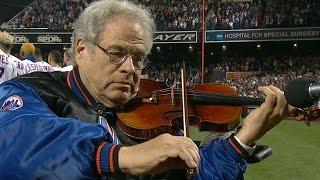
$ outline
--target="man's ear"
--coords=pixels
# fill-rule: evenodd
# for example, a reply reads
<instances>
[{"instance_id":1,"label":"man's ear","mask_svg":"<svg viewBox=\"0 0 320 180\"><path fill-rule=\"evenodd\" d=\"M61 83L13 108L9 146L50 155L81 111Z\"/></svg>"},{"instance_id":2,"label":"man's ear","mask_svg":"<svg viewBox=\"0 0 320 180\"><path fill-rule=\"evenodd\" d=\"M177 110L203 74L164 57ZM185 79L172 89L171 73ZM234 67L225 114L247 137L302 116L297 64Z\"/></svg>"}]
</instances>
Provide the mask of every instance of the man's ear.
<instances>
[{"instance_id":1,"label":"man's ear","mask_svg":"<svg viewBox=\"0 0 320 180\"><path fill-rule=\"evenodd\" d=\"M75 60L77 65L79 66L81 63L84 57L84 51L85 47L84 42L82 39L78 39L76 40L75 53Z\"/></svg>"}]
</instances>

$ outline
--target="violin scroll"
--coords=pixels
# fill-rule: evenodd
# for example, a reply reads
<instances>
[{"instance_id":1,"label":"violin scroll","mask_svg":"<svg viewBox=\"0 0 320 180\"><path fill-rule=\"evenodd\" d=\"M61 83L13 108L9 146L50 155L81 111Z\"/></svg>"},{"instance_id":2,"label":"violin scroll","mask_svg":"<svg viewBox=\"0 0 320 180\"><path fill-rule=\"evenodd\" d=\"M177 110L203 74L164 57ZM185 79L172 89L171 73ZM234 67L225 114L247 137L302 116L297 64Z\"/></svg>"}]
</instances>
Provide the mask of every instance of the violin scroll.
<instances>
[{"instance_id":1,"label":"violin scroll","mask_svg":"<svg viewBox=\"0 0 320 180\"><path fill-rule=\"evenodd\" d=\"M310 121L312 121L320 118L320 109L319 105L313 105L308 108L303 109L299 108L295 109L290 115L290 116L295 118L297 120L302 121L302 120L307 124L305 125L310 126Z\"/></svg>"}]
</instances>

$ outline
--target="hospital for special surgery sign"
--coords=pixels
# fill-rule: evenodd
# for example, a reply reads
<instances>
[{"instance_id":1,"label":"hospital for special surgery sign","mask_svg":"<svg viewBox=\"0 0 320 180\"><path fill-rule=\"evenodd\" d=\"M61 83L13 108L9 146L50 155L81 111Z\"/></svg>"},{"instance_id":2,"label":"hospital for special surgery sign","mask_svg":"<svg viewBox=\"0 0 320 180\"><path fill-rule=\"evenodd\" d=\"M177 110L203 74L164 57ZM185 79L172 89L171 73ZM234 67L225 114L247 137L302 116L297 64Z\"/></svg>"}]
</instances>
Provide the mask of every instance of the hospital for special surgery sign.
<instances>
[{"instance_id":1,"label":"hospital for special surgery sign","mask_svg":"<svg viewBox=\"0 0 320 180\"><path fill-rule=\"evenodd\" d=\"M206 31L206 43L233 42L239 42L262 41L280 41L303 40L320 40L320 27L309 27L307 28L287 28L283 29L277 28L263 29L259 29L225 30L220 30Z\"/></svg>"}]
</instances>

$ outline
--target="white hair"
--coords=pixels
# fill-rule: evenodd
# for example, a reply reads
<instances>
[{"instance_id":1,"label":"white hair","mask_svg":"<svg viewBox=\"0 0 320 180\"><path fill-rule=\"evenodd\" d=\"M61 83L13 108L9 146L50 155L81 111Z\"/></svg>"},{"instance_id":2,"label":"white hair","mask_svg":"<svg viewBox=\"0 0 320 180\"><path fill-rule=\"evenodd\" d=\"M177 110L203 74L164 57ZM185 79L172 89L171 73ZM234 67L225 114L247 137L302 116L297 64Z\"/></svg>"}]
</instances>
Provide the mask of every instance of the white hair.
<instances>
[{"instance_id":1,"label":"white hair","mask_svg":"<svg viewBox=\"0 0 320 180\"><path fill-rule=\"evenodd\" d=\"M75 55L75 47L77 39L81 39L85 42L93 43L97 41L101 32L102 32L105 26L109 21L118 16L124 16L132 19L136 21L141 25L145 32L146 36L146 41L147 53L149 53L152 47L153 43L153 34L155 30L155 24L153 19L151 15L147 9L141 6L132 3L127 1L111 0L101 0L95 2L91 4L80 14L79 18L75 21L74 28L72 48L73 53L71 54Z\"/></svg>"},{"instance_id":2,"label":"white hair","mask_svg":"<svg viewBox=\"0 0 320 180\"><path fill-rule=\"evenodd\" d=\"M6 51L10 51L13 46L14 41L14 37L5 31L1 32L0 33L0 49L3 49L1 50L8 52Z\"/></svg>"}]
</instances>

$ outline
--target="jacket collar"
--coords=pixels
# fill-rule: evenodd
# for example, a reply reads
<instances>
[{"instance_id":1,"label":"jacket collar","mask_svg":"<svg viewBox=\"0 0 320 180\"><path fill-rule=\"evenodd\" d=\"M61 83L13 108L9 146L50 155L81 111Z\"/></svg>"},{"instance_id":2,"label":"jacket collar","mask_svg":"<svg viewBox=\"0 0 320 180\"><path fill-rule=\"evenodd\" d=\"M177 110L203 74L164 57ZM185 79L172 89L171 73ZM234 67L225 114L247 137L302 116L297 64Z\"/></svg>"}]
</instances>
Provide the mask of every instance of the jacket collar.
<instances>
[{"instance_id":1,"label":"jacket collar","mask_svg":"<svg viewBox=\"0 0 320 180\"><path fill-rule=\"evenodd\" d=\"M90 106L91 106L95 103L96 103L93 97L86 88L81 80L78 68L74 66L73 70L69 71L67 75L67 83L68 85L75 94L77 96L86 104Z\"/></svg>"}]
</instances>

